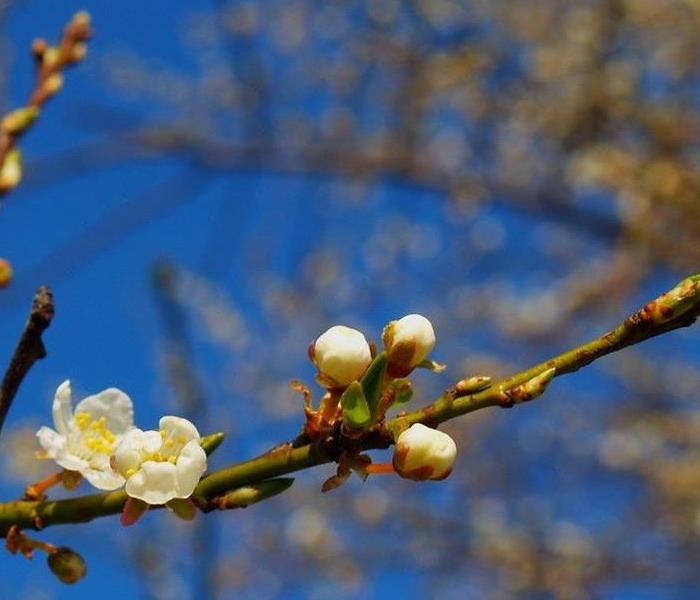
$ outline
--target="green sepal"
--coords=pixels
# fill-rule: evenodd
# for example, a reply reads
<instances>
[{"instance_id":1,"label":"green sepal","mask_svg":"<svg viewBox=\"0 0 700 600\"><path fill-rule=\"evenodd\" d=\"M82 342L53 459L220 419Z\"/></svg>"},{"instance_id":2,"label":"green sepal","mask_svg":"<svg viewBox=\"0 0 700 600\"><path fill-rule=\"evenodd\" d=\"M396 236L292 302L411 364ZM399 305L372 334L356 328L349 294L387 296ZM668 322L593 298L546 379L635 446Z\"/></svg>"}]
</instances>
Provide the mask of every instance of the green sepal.
<instances>
[{"instance_id":1,"label":"green sepal","mask_svg":"<svg viewBox=\"0 0 700 600\"><path fill-rule=\"evenodd\" d=\"M206 436L200 440L200 445L204 450L207 455L211 455L221 444L224 440L226 434L219 432Z\"/></svg>"},{"instance_id":2,"label":"green sepal","mask_svg":"<svg viewBox=\"0 0 700 600\"><path fill-rule=\"evenodd\" d=\"M371 423L371 413L364 392L362 384L358 381L353 381L343 393L340 399L343 415L343 423L349 430L365 430Z\"/></svg>"},{"instance_id":3,"label":"green sepal","mask_svg":"<svg viewBox=\"0 0 700 600\"><path fill-rule=\"evenodd\" d=\"M183 498L174 498L166 503L166 506L179 518L186 521L192 521L196 514L197 509L192 500Z\"/></svg>"},{"instance_id":4,"label":"green sepal","mask_svg":"<svg viewBox=\"0 0 700 600\"><path fill-rule=\"evenodd\" d=\"M137 522L149 508L149 504L139 499L128 497L123 507L120 519L121 524L124 526L131 526Z\"/></svg>"},{"instance_id":5,"label":"green sepal","mask_svg":"<svg viewBox=\"0 0 700 600\"><path fill-rule=\"evenodd\" d=\"M361 383L367 405L368 405L372 424L378 416L380 398L387 366L387 357L386 352L381 352L370 364L362 378Z\"/></svg>"},{"instance_id":6,"label":"green sepal","mask_svg":"<svg viewBox=\"0 0 700 600\"><path fill-rule=\"evenodd\" d=\"M401 405L410 401L413 396L413 389L412 382L407 378L398 378L391 381L389 385L391 396L393 399L392 405Z\"/></svg>"},{"instance_id":7,"label":"green sepal","mask_svg":"<svg viewBox=\"0 0 700 600\"><path fill-rule=\"evenodd\" d=\"M441 373L445 371L447 367L447 365L432 360L426 359L417 364L417 368L422 368L427 369L435 373Z\"/></svg>"}]
</instances>

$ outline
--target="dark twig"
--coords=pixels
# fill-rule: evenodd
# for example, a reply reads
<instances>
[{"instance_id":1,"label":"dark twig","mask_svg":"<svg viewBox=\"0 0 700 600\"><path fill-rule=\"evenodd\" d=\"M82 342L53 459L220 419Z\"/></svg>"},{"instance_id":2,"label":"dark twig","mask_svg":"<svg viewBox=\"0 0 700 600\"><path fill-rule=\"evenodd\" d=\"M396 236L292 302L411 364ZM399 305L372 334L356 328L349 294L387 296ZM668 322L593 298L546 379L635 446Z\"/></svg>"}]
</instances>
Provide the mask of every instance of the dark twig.
<instances>
[{"instance_id":1,"label":"dark twig","mask_svg":"<svg viewBox=\"0 0 700 600\"><path fill-rule=\"evenodd\" d=\"M37 291L34 297L29 317L2 381L0 388L0 432L12 402L25 376L37 360L43 359L47 354L41 337L43 333L49 326L54 315L54 306L52 293L48 287L42 286Z\"/></svg>"}]
</instances>

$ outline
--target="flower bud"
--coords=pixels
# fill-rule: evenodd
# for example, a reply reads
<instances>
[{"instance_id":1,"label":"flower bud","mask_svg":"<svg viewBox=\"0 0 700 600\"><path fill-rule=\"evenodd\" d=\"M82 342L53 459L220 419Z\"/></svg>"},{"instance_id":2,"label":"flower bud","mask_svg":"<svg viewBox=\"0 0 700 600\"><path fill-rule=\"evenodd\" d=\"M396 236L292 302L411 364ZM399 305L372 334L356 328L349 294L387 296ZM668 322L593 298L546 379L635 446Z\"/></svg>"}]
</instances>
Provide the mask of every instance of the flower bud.
<instances>
[{"instance_id":1,"label":"flower bud","mask_svg":"<svg viewBox=\"0 0 700 600\"><path fill-rule=\"evenodd\" d=\"M404 478L419 481L445 479L451 472L456 456L457 449L454 441L449 435L421 424L417 422L398 436L393 458L393 466L397 473Z\"/></svg>"},{"instance_id":2,"label":"flower bud","mask_svg":"<svg viewBox=\"0 0 700 600\"><path fill-rule=\"evenodd\" d=\"M30 106L17 109L5 115L0 123L0 127L3 131L12 135L17 135L24 132L35 121L39 114L39 109L34 106Z\"/></svg>"},{"instance_id":3,"label":"flower bud","mask_svg":"<svg viewBox=\"0 0 700 600\"><path fill-rule=\"evenodd\" d=\"M309 351L311 359L319 370L319 383L328 388L343 388L361 377L371 361L370 347L362 333L354 329L339 325L330 328L324 333L310 346Z\"/></svg>"},{"instance_id":4,"label":"flower bud","mask_svg":"<svg viewBox=\"0 0 700 600\"><path fill-rule=\"evenodd\" d=\"M0 258L0 289L7 287L11 283L13 275L13 270L11 265L6 259Z\"/></svg>"},{"instance_id":5,"label":"flower bud","mask_svg":"<svg viewBox=\"0 0 700 600\"><path fill-rule=\"evenodd\" d=\"M21 153L15 148L14 148L8 152L3 163L0 167L0 193L6 192L16 187L22 179L22 174Z\"/></svg>"},{"instance_id":6,"label":"flower bud","mask_svg":"<svg viewBox=\"0 0 700 600\"><path fill-rule=\"evenodd\" d=\"M45 79L44 84L44 90L47 96L51 96L57 93L62 88L63 84L63 75L60 73L54 73Z\"/></svg>"},{"instance_id":7,"label":"flower bud","mask_svg":"<svg viewBox=\"0 0 700 600\"><path fill-rule=\"evenodd\" d=\"M63 583L70 584L75 583L81 579L86 575L86 564L83 558L78 554L69 548L65 547L59 547L54 552L50 553L47 559L48 565L50 569Z\"/></svg>"},{"instance_id":8,"label":"flower bud","mask_svg":"<svg viewBox=\"0 0 700 600\"><path fill-rule=\"evenodd\" d=\"M382 335L390 366L390 372L396 376L406 376L425 359L435 346L435 335L432 325L428 319L418 314L410 314L396 321L392 321L385 327Z\"/></svg>"}]
</instances>

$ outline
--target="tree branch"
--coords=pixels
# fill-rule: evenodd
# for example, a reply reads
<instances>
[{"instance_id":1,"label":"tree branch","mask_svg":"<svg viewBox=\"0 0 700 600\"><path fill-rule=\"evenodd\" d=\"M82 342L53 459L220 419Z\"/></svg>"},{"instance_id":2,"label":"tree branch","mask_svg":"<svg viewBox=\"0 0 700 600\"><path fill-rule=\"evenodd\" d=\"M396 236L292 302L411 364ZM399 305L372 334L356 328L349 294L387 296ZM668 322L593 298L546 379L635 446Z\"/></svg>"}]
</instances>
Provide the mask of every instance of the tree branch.
<instances>
[{"instance_id":1,"label":"tree branch","mask_svg":"<svg viewBox=\"0 0 700 600\"><path fill-rule=\"evenodd\" d=\"M227 467L205 476L195 490L194 499L205 511L211 509L214 498L228 491L336 460L343 450L363 450L385 448L391 445L395 436L411 424L419 422L434 426L452 418L480 409L493 406L508 407L532 399L541 393L551 377L573 372L604 356L645 340L691 324L700 316L700 274L685 279L673 289L647 304L609 332L591 341L494 384L485 390L474 394L462 394L458 385L452 387L433 403L417 411L400 415L374 430L359 442L342 437L339 426L336 433L321 443L286 443L254 459ZM127 496L124 490L64 500L36 502L16 501L0 504L0 536L4 536L13 524L22 529L40 529L49 525L84 522L121 512ZM532 385L534 381L542 385Z\"/></svg>"},{"instance_id":2,"label":"tree branch","mask_svg":"<svg viewBox=\"0 0 700 600\"><path fill-rule=\"evenodd\" d=\"M65 27L60 42L54 47L49 46L44 40L36 39L31 47L36 63L36 79L35 84L25 106L6 115L0 122L0 196L15 188L21 177L21 160L16 150L17 141L32 125L45 103L61 89L63 81L62 71L83 59L87 49L85 44L91 35L89 14L82 12L77 12Z\"/></svg>"},{"instance_id":3,"label":"tree branch","mask_svg":"<svg viewBox=\"0 0 700 600\"><path fill-rule=\"evenodd\" d=\"M47 355L42 339L43 332L49 327L54 315L54 307L52 293L48 287L42 286L37 291L34 297L29 317L0 385L0 433L7 414L20 385L28 372L36 361L42 359Z\"/></svg>"}]
</instances>

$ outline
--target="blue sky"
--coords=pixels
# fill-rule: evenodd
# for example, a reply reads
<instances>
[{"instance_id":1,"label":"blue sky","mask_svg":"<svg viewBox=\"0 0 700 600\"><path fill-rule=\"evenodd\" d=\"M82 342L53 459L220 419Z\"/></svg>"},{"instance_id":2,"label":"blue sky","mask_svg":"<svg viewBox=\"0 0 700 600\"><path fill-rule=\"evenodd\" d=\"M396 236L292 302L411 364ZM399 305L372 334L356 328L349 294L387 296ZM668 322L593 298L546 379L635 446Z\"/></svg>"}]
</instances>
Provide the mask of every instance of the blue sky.
<instances>
[{"instance_id":1,"label":"blue sky","mask_svg":"<svg viewBox=\"0 0 700 600\"><path fill-rule=\"evenodd\" d=\"M215 398L200 428L231 425L231 436L215 463L244 458L297 434L301 413L269 422L245 385L248 361L269 361L270 379L282 382L297 376L310 383L314 373L304 357L307 344L320 329L341 320L368 330L376 339L385 321L412 311L436 316L436 330L446 338L443 354L454 358L479 352L508 353L513 364L525 367L546 357L539 346L515 345L506 337L492 333L487 322L473 330L449 321L442 311L460 291L468 294L493 283L495 271L509 279L507 293L524 296L567 275L567 266L546 254L546 219L512 210L497 202L467 221L451 218L444 198L429 190L387 178L358 190L342 179L283 175L253 170L224 174L196 170L173 158L126 161L118 166L63 178L36 172L60 152L80 148L97 134L81 124L82 111L95 104L106 105L143 117L159 112L138 102L130 103L106 84L105 57L124 47L151 63L196 74L196 64L181 38L193 13L211 8L208 2L18 2L3 27L13 47L9 84L10 107L20 103L31 85L31 62L24 49L36 35L53 39L73 11L84 8L91 12L96 32L86 62L67 74L64 90L50 105L22 144L28 172L26 182L3 203L0 212L0 254L11 260L18 275L12 288L0 293L0 364L8 360L26 316L33 288L42 283L53 287L58 313L45 338L50 357L34 366L16 399L4 430L47 422L55 387L69 377L78 397L112 386L123 388L134 399L138 423L150 428L173 404L162 372L162 324L151 283L152 266L165 259L193 277L208 278L244 318L250 343L230 356L208 338L206 328L194 317L192 339L207 397ZM50 528L43 539L75 546L88 560L90 577L71 589L60 586L43 566L7 555L0 557L0 579L13 587L0 590L0 598L53 598L135 598L143 591L130 560L129 531L120 530L114 518L84 526L78 538L73 527ZM320 312L289 322L268 305L273 290L289 286L304 300L306 260L321 248L338 256L350 290L334 289L311 306ZM595 323L584 321L549 342L549 348L563 350L614 324L627 310L676 281L682 273L658 272L628 304L600 315ZM399 254L392 269L372 267L365 242L377 238L398 219L426 235L424 244ZM401 569L373 574L367 597L403 592L409 597L423 579L420 570ZM570 390L586 394L595 405L599 390L610 396L616 383L601 369L590 380L579 373L553 389L563 399ZM682 358L700 350L696 333L686 330L649 347ZM529 408L505 415L506 426L536 427L539 413ZM549 485L562 474L538 463L533 466L533 485ZM606 254L606 247L581 235L587 261ZM601 491L611 503L620 502L618 482L599 480ZM420 384L427 393L437 392L450 378L432 380L421 374ZM3 498L17 497L22 481L0 481ZM648 598L685 598L683 589L648 591ZM267 336L283 338L290 355L275 355ZM605 522L602 503L582 517L592 523ZM437 503L456 491L448 483L433 492ZM639 589L613 591L609 598L642 597ZM469 252L483 238L497 243L479 255ZM302 479L302 485L318 486L324 475L317 473ZM196 570L189 555L180 556L184 574ZM286 590L285 597L308 597L313 589Z\"/></svg>"}]
</instances>

